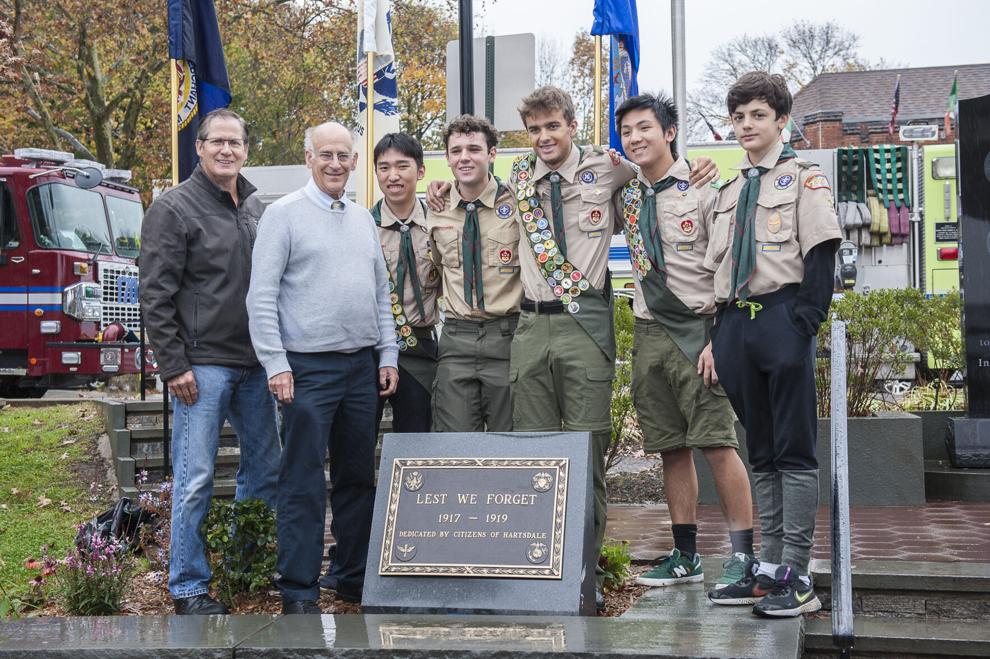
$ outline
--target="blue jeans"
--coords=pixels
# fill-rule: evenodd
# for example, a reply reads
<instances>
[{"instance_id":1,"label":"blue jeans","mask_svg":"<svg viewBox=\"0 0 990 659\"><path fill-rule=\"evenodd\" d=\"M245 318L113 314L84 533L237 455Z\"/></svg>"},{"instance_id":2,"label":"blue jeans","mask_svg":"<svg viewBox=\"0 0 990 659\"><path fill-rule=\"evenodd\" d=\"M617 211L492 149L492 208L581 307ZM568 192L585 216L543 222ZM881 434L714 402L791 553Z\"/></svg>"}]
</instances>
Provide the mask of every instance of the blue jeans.
<instances>
[{"instance_id":1,"label":"blue jeans","mask_svg":"<svg viewBox=\"0 0 990 659\"><path fill-rule=\"evenodd\" d=\"M181 599L207 593L211 575L205 552L201 528L211 505L213 492L214 467L219 445L219 436L225 420L229 420L237 435L240 449L240 462L236 478L236 499L260 498L274 509L281 450L279 444L274 400L268 390L266 373L262 367L240 368L211 365L192 365L198 391L197 401L189 406L172 396L174 409L171 454L174 473L168 590L174 599Z\"/></svg>"}]
</instances>

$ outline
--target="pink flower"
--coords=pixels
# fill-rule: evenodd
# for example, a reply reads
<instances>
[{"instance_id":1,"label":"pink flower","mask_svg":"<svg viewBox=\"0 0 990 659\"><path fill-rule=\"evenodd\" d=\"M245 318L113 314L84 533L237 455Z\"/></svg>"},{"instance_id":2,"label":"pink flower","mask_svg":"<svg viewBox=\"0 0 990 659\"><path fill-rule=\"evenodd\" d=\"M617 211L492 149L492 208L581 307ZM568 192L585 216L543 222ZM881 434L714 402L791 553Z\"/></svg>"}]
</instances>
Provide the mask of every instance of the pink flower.
<instances>
[{"instance_id":1,"label":"pink flower","mask_svg":"<svg viewBox=\"0 0 990 659\"><path fill-rule=\"evenodd\" d=\"M35 558L31 557L26 560L24 565L25 569L32 570L36 570L41 567L39 563Z\"/></svg>"}]
</instances>

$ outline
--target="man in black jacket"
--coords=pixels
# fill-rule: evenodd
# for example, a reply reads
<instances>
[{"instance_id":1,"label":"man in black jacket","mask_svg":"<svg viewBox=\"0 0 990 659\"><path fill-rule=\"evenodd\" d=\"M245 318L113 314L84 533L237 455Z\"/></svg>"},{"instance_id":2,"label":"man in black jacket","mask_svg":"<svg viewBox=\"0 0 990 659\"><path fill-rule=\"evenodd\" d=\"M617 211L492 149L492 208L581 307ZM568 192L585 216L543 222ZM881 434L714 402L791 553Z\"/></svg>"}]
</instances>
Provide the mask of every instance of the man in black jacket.
<instances>
[{"instance_id":1,"label":"man in black jacket","mask_svg":"<svg viewBox=\"0 0 990 659\"><path fill-rule=\"evenodd\" d=\"M222 424L228 419L236 432L240 447L240 464L237 474L237 499L261 498L273 509L280 457L274 400L269 393L266 372L259 364L251 344L245 300L250 278L252 249L263 204L251 195L256 190L240 173L248 152L246 122L234 112L216 109L202 120L195 145L201 162L188 180L166 192L149 207L142 227L140 299L146 326L174 406L171 452L174 476L169 576L169 587L177 614L226 614L226 607L209 596L210 571L200 530L212 500L214 467Z\"/></svg>"}]
</instances>

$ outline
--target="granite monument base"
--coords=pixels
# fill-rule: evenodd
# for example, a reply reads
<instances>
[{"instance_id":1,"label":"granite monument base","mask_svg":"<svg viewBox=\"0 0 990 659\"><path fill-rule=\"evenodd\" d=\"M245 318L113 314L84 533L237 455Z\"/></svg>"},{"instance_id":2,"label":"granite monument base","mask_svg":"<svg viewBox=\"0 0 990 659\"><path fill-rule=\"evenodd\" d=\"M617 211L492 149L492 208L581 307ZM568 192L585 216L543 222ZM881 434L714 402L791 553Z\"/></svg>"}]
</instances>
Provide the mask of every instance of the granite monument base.
<instances>
[{"instance_id":1,"label":"granite monument base","mask_svg":"<svg viewBox=\"0 0 990 659\"><path fill-rule=\"evenodd\" d=\"M953 466L960 468L990 468L990 418L955 417L950 419L946 439L949 456Z\"/></svg>"},{"instance_id":2,"label":"granite monument base","mask_svg":"<svg viewBox=\"0 0 990 659\"><path fill-rule=\"evenodd\" d=\"M594 615L595 563L590 432L554 432L550 433L460 433L388 434L384 436L362 604L367 613L433 613Z\"/></svg>"}]
</instances>

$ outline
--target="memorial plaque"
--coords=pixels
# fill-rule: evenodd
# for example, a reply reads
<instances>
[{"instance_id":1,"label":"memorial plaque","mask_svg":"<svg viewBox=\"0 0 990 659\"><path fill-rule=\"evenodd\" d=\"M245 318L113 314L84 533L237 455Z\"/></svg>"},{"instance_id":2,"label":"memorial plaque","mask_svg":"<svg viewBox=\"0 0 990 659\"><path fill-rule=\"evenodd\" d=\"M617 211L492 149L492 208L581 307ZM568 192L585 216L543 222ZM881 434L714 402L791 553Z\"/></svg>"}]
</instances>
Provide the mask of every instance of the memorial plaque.
<instances>
[{"instance_id":1,"label":"memorial plaque","mask_svg":"<svg viewBox=\"0 0 990 659\"><path fill-rule=\"evenodd\" d=\"M595 566L590 432L554 433L462 433L388 434L384 437L362 604L367 613L537 613L553 615L594 615Z\"/></svg>"},{"instance_id":2,"label":"memorial plaque","mask_svg":"<svg viewBox=\"0 0 990 659\"><path fill-rule=\"evenodd\" d=\"M393 461L379 573L383 575L518 577L557 579L561 577L568 466L568 459L527 459L437 458L433 459L397 459Z\"/></svg>"}]
</instances>

